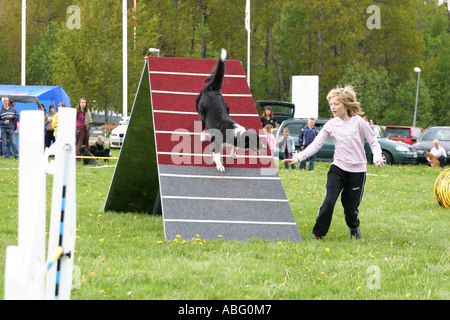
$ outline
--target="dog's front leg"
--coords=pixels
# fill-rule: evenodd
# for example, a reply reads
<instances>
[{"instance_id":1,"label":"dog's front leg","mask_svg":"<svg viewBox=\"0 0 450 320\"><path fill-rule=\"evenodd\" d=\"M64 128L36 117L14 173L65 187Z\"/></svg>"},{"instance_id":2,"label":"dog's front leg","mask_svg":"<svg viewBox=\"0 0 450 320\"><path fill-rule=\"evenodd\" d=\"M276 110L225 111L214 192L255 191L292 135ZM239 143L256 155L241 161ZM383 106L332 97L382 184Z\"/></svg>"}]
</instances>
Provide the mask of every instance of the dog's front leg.
<instances>
[{"instance_id":1,"label":"dog's front leg","mask_svg":"<svg viewBox=\"0 0 450 320\"><path fill-rule=\"evenodd\" d=\"M206 141L206 135L207 137L206 130L206 126L204 121L202 119L201 123L202 121L202 131L200 137L200 139L203 143L203 141Z\"/></svg>"},{"instance_id":2,"label":"dog's front leg","mask_svg":"<svg viewBox=\"0 0 450 320\"><path fill-rule=\"evenodd\" d=\"M216 167L218 171L223 172L225 171L225 169L221 161L220 154L221 153L213 153L213 159L216 165Z\"/></svg>"},{"instance_id":3,"label":"dog's front leg","mask_svg":"<svg viewBox=\"0 0 450 320\"><path fill-rule=\"evenodd\" d=\"M231 157L236 160L237 158L237 154L236 152L237 148L233 146L231 153Z\"/></svg>"}]
</instances>

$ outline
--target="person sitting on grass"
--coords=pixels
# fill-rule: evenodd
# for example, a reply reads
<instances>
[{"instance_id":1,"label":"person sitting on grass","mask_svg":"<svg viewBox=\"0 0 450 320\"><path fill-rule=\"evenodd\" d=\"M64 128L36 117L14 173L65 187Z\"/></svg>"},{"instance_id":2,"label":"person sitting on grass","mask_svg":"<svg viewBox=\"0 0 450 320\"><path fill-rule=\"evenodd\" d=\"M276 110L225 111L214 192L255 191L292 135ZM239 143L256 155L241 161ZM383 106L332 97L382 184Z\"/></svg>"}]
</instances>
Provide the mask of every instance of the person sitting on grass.
<instances>
[{"instance_id":1,"label":"person sitting on grass","mask_svg":"<svg viewBox=\"0 0 450 320\"><path fill-rule=\"evenodd\" d=\"M109 157L111 156L109 148L104 148L105 143L105 139L104 136L100 135L99 135L97 140L94 144L89 147L89 151L95 156L104 157ZM104 159L105 162L108 162L108 159Z\"/></svg>"}]
</instances>

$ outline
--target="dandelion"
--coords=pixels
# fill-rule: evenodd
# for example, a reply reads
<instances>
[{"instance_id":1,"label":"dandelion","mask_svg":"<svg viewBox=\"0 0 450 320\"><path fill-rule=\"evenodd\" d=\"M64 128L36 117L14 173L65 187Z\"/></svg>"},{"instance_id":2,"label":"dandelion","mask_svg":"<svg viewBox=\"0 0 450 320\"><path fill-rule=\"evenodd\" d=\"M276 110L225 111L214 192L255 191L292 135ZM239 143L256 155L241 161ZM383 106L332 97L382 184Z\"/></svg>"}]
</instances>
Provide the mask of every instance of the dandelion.
<instances>
[{"instance_id":1,"label":"dandelion","mask_svg":"<svg viewBox=\"0 0 450 320\"><path fill-rule=\"evenodd\" d=\"M159 242L157 243L161 245L162 243L162 241L157 241Z\"/></svg>"},{"instance_id":2,"label":"dandelion","mask_svg":"<svg viewBox=\"0 0 450 320\"><path fill-rule=\"evenodd\" d=\"M361 286L358 286L356 289L356 290L360 290L361 288Z\"/></svg>"},{"instance_id":3,"label":"dandelion","mask_svg":"<svg viewBox=\"0 0 450 320\"><path fill-rule=\"evenodd\" d=\"M105 295L106 293L106 291L104 290L100 290L100 294Z\"/></svg>"},{"instance_id":4,"label":"dandelion","mask_svg":"<svg viewBox=\"0 0 450 320\"><path fill-rule=\"evenodd\" d=\"M325 248L325 252L327 252L327 253L331 250L329 248Z\"/></svg>"},{"instance_id":5,"label":"dandelion","mask_svg":"<svg viewBox=\"0 0 450 320\"><path fill-rule=\"evenodd\" d=\"M408 293L407 292L406 297L410 297L411 295L412 294Z\"/></svg>"},{"instance_id":6,"label":"dandelion","mask_svg":"<svg viewBox=\"0 0 450 320\"><path fill-rule=\"evenodd\" d=\"M222 238L222 235L218 235L218 238Z\"/></svg>"},{"instance_id":7,"label":"dandelion","mask_svg":"<svg viewBox=\"0 0 450 320\"><path fill-rule=\"evenodd\" d=\"M178 233L176 236L176 238L180 238L181 237Z\"/></svg>"},{"instance_id":8,"label":"dandelion","mask_svg":"<svg viewBox=\"0 0 450 320\"><path fill-rule=\"evenodd\" d=\"M104 239L102 237L100 240L99 238L99 242L104 242Z\"/></svg>"}]
</instances>

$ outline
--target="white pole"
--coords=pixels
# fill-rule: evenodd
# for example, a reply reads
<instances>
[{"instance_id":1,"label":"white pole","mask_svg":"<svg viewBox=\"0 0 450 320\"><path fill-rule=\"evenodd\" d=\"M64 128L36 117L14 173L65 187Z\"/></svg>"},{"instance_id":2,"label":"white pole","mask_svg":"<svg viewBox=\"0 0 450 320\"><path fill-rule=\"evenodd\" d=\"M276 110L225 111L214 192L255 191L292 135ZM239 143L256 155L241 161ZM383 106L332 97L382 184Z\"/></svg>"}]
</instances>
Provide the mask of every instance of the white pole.
<instances>
[{"instance_id":1,"label":"white pole","mask_svg":"<svg viewBox=\"0 0 450 320\"><path fill-rule=\"evenodd\" d=\"M123 0L123 55L123 119L127 119L127 101L128 97L127 92L127 84L128 80L127 75L128 71L127 64L127 52L128 48L127 43L127 0Z\"/></svg>"},{"instance_id":2,"label":"white pole","mask_svg":"<svg viewBox=\"0 0 450 320\"><path fill-rule=\"evenodd\" d=\"M247 45L248 49L247 58L247 78L249 89L250 87L250 0L247 0L246 2L245 21L245 26L247 30L248 34Z\"/></svg>"},{"instance_id":3,"label":"white pole","mask_svg":"<svg viewBox=\"0 0 450 320\"><path fill-rule=\"evenodd\" d=\"M249 89L250 87L250 32L248 32L248 39L247 44L248 48L247 59L247 77Z\"/></svg>"},{"instance_id":4,"label":"white pole","mask_svg":"<svg viewBox=\"0 0 450 320\"><path fill-rule=\"evenodd\" d=\"M416 72L418 72L418 79L416 93L415 107L414 111L413 126L414 128L416 125L416 117L417 111L418 97L419 93L420 77L421 69L417 67L415 67L414 70Z\"/></svg>"},{"instance_id":5,"label":"white pole","mask_svg":"<svg viewBox=\"0 0 450 320\"><path fill-rule=\"evenodd\" d=\"M22 0L22 42L21 47L22 45L21 56L21 85L25 87L26 81L26 0Z\"/></svg>"}]
</instances>

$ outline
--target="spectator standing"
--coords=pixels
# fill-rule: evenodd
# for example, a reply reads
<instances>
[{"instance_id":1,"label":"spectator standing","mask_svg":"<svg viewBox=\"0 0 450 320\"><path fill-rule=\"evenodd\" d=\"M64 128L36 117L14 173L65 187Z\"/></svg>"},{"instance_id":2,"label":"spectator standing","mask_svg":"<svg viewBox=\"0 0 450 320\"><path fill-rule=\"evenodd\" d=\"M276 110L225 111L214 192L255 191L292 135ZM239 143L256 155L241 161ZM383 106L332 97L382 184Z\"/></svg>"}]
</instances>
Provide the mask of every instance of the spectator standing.
<instances>
[{"instance_id":1,"label":"spectator standing","mask_svg":"<svg viewBox=\"0 0 450 320\"><path fill-rule=\"evenodd\" d=\"M56 139L57 134L58 118L58 113L57 113L53 115L52 120L52 126L54 130L53 133L54 133L55 141ZM65 103L61 102L58 105L58 112L60 108L64 108L66 107Z\"/></svg>"},{"instance_id":2,"label":"spectator standing","mask_svg":"<svg viewBox=\"0 0 450 320\"><path fill-rule=\"evenodd\" d=\"M315 119L316 118L310 117L306 126L301 129L299 136L299 142L300 150L303 150L311 144L319 133L319 131L315 126ZM300 170L305 169L306 169L306 165L307 161L309 161L309 165L308 169L309 171L313 171L314 169L316 154L314 154L308 158L300 163Z\"/></svg>"},{"instance_id":3,"label":"spectator standing","mask_svg":"<svg viewBox=\"0 0 450 320\"><path fill-rule=\"evenodd\" d=\"M52 142L54 143L56 139L55 140L54 129L52 124L52 120L55 115L55 108L54 104L49 106L49 111L45 116L45 124L46 128L45 139L45 147L49 148Z\"/></svg>"},{"instance_id":4,"label":"spectator standing","mask_svg":"<svg viewBox=\"0 0 450 320\"><path fill-rule=\"evenodd\" d=\"M264 131L266 136L267 144L271 152L272 156L275 154L276 145L276 141L275 137L272 132L272 130L273 126L269 124L264 127Z\"/></svg>"},{"instance_id":5,"label":"spectator standing","mask_svg":"<svg viewBox=\"0 0 450 320\"><path fill-rule=\"evenodd\" d=\"M8 146L8 138L11 145L11 151L13 155L16 159L19 157L19 153L16 140L15 129L15 121L19 121L20 117L16 109L10 105L8 97L4 96L2 99L3 106L0 112L0 123L2 142L2 152L4 158L8 158L10 154L10 149Z\"/></svg>"},{"instance_id":6,"label":"spectator standing","mask_svg":"<svg viewBox=\"0 0 450 320\"><path fill-rule=\"evenodd\" d=\"M277 130L278 128L277 120L273 114L272 108L270 106L266 106L263 112L263 114L261 118L260 118L262 125L263 129L268 124L272 125L273 129L273 130Z\"/></svg>"},{"instance_id":7,"label":"spectator standing","mask_svg":"<svg viewBox=\"0 0 450 320\"><path fill-rule=\"evenodd\" d=\"M89 144L90 131L93 122L91 113L88 108L87 98L81 98L78 103L77 109L76 126L76 143L77 155L79 156L81 155L78 150L82 145L88 146ZM78 158L77 161L81 161Z\"/></svg>"},{"instance_id":8,"label":"spectator standing","mask_svg":"<svg viewBox=\"0 0 450 320\"><path fill-rule=\"evenodd\" d=\"M279 140L280 151L282 152L283 158L284 159L292 159L293 155L295 151L295 143L293 138L289 135L290 131L289 131L288 127L284 127L283 130L283 135ZM286 169L290 168L288 163L283 161L285 165L285 169ZM295 164L291 162L291 167L292 169L296 169L296 168Z\"/></svg>"}]
</instances>

